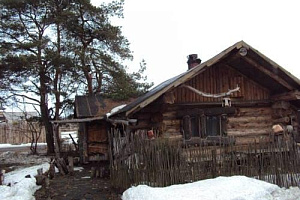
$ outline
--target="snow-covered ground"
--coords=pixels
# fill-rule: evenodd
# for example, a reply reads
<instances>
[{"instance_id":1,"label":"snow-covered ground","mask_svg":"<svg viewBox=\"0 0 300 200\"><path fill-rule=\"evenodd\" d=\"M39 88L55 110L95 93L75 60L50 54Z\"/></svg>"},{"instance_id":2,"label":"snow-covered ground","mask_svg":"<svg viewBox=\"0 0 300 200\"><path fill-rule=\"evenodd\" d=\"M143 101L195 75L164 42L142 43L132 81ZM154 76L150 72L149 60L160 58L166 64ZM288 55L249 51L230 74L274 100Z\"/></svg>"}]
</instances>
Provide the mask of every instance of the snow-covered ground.
<instances>
[{"instance_id":1,"label":"snow-covered ground","mask_svg":"<svg viewBox=\"0 0 300 200\"><path fill-rule=\"evenodd\" d=\"M37 169L42 168L43 168L43 172L49 169L49 163L43 163L43 164L30 167L22 169L20 169L4 174L4 185L0 185L0 199L3 200L33 200L35 199L33 195L34 195L35 191L39 189L41 187L36 185L36 181L34 177L37 173ZM30 174L30 178L26 178L24 177Z\"/></svg>"},{"instance_id":2,"label":"snow-covered ground","mask_svg":"<svg viewBox=\"0 0 300 200\"><path fill-rule=\"evenodd\" d=\"M13 147L30 147L31 145L31 143L27 143L23 144L19 144L17 145L9 144L0 144L0 148ZM38 146L44 146L47 144L45 143L37 143Z\"/></svg>"},{"instance_id":3,"label":"snow-covered ground","mask_svg":"<svg viewBox=\"0 0 300 200\"><path fill-rule=\"evenodd\" d=\"M298 187L294 187L287 189L278 187L277 185L271 184L266 182L243 176L233 176L231 177L219 177L212 179L202 180L197 182L170 186L166 187L150 187L145 185L141 185L127 189L122 196L122 200L195 200L265 200L300 200L300 190Z\"/></svg>"},{"instance_id":4,"label":"snow-covered ground","mask_svg":"<svg viewBox=\"0 0 300 200\"><path fill-rule=\"evenodd\" d=\"M122 196L122 200L197 200L263 200L300 200L300 189L297 187L292 187L288 189L282 188L272 184L243 176L234 176L230 177L220 177L213 179L209 179L196 182L165 187L150 187L145 185L141 185L127 189ZM36 183L34 176L37 174L37 169L42 168L45 172L49 167L49 158L32 156L21 152L5 152L0 154L1 163L9 161L13 161L14 163L31 164L35 164L34 166L18 169L5 174L4 179L4 185L0 186L0 200L34 200L34 192L41 187L36 185ZM30 178L25 178L26 175L30 175ZM0 148L4 146L0 144ZM81 168L76 169L81 171Z\"/></svg>"}]
</instances>

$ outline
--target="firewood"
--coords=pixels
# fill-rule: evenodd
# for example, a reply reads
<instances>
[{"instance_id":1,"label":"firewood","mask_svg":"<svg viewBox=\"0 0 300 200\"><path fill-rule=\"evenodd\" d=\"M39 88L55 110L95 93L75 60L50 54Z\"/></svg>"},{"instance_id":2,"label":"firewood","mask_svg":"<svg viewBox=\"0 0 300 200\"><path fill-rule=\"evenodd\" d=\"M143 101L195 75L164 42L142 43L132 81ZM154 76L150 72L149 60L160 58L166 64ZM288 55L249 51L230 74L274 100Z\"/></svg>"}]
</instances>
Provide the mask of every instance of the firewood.
<instances>
[{"instance_id":1,"label":"firewood","mask_svg":"<svg viewBox=\"0 0 300 200\"><path fill-rule=\"evenodd\" d=\"M0 185L2 185L4 181L4 178L5 170L0 170Z\"/></svg>"},{"instance_id":2,"label":"firewood","mask_svg":"<svg viewBox=\"0 0 300 200\"><path fill-rule=\"evenodd\" d=\"M91 178L94 178L96 174L96 168L95 167L91 167Z\"/></svg>"},{"instance_id":3,"label":"firewood","mask_svg":"<svg viewBox=\"0 0 300 200\"><path fill-rule=\"evenodd\" d=\"M68 171L70 175L73 175L74 173L74 162L73 157L69 156L68 157Z\"/></svg>"},{"instance_id":4,"label":"firewood","mask_svg":"<svg viewBox=\"0 0 300 200\"><path fill-rule=\"evenodd\" d=\"M51 162L50 165L49 170L49 174L48 174L50 179L53 179L55 175L55 166L53 162Z\"/></svg>"}]
</instances>

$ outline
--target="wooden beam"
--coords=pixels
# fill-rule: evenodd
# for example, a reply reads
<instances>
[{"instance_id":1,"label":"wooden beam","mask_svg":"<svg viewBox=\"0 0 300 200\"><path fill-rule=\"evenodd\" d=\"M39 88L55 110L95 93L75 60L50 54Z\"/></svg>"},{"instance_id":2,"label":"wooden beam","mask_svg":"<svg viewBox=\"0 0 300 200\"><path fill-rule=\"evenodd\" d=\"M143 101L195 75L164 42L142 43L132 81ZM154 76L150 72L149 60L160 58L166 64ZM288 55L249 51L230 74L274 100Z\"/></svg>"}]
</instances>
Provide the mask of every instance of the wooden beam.
<instances>
[{"instance_id":1,"label":"wooden beam","mask_svg":"<svg viewBox=\"0 0 300 200\"><path fill-rule=\"evenodd\" d=\"M188 115L202 115L200 114L209 115L213 115L230 114L234 114L236 112L236 108L232 107L217 107L215 108L208 108L200 109L196 108L192 109L179 110L177 113L177 117L182 117Z\"/></svg>"},{"instance_id":2,"label":"wooden beam","mask_svg":"<svg viewBox=\"0 0 300 200\"><path fill-rule=\"evenodd\" d=\"M260 100L252 101L254 100L244 101L238 101L232 100L231 104L233 105L231 106L242 106L246 107L258 105L269 105L271 102L271 100ZM206 102L188 103L178 103L172 105L179 106L212 106L221 106L222 104L222 102L220 101L218 102Z\"/></svg>"},{"instance_id":3,"label":"wooden beam","mask_svg":"<svg viewBox=\"0 0 300 200\"><path fill-rule=\"evenodd\" d=\"M284 101L299 100L300 98L300 93L297 89L296 91L293 91L279 94L271 96L272 101L273 100L280 101Z\"/></svg>"},{"instance_id":4,"label":"wooden beam","mask_svg":"<svg viewBox=\"0 0 300 200\"><path fill-rule=\"evenodd\" d=\"M87 118L73 119L57 120L55 120L49 121L53 124L71 123L75 123L88 122L97 120L101 120L104 119L104 116L100 116L102 117L95 117Z\"/></svg>"},{"instance_id":5,"label":"wooden beam","mask_svg":"<svg viewBox=\"0 0 300 200\"><path fill-rule=\"evenodd\" d=\"M282 78L268 70L266 68L259 64L254 61L246 56L241 58L243 59L253 66L255 67L264 73L272 78L285 87L290 90L293 90L294 88L284 80Z\"/></svg>"}]
</instances>

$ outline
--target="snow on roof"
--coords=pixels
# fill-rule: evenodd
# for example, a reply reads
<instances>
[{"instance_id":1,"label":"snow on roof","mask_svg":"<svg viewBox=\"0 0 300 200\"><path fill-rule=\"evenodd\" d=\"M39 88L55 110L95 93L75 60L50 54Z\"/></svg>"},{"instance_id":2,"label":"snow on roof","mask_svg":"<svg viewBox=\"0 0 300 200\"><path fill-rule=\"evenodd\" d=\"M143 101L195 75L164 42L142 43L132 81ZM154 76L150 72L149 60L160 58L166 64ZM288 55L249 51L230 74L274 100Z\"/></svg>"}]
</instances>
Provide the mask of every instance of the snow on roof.
<instances>
[{"instance_id":1,"label":"snow on roof","mask_svg":"<svg viewBox=\"0 0 300 200\"><path fill-rule=\"evenodd\" d=\"M126 104L122 104L124 105L120 105L116 107L115 107L108 113L106 113L107 118L108 117L114 114L115 113L116 113L120 110L126 106Z\"/></svg>"},{"instance_id":2,"label":"snow on roof","mask_svg":"<svg viewBox=\"0 0 300 200\"><path fill-rule=\"evenodd\" d=\"M234 176L230 177L219 177L212 179L202 180L197 182L170 186L166 187L157 187L157 188L141 185L127 189L122 196L122 200L172 200L221 200L293 200L300 199L300 189L296 187L288 189L280 188L279 186L255 179L242 176Z\"/></svg>"}]
</instances>

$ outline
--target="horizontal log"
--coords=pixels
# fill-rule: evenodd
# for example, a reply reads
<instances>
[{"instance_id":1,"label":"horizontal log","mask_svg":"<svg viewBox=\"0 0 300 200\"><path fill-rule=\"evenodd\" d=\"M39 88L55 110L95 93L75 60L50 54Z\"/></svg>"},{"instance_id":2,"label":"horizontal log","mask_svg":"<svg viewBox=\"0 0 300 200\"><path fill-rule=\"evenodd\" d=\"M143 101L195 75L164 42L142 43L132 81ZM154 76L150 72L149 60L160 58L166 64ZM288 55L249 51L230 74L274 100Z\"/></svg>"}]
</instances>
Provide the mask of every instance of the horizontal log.
<instances>
[{"instance_id":1,"label":"horizontal log","mask_svg":"<svg viewBox=\"0 0 300 200\"><path fill-rule=\"evenodd\" d=\"M177 115L178 117L182 117L188 115L203 115L201 114L208 115L213 115L230 114L234 114L236 112L236 108L232 107L217 107L215 108L197 109L198 108L191 109L187 109L178 111Z\"/></svg>"},{"instance_id":2,"label":"horizontal log","mask_svg":"<svg viewBox=\"0 0 300 200\"><path fill-rule=\"evenodd\" d=\"M229 123L227 126L227 128L232 129L239 129L252 128L256 127L254 128L267 128L271 127L272 124L271 121L261 121L259 122L255 122L239 123Z\"/></svg>"},{"instance_id":3,"label":"horizontal log","mask_svg":"<svg viewBox=\"0 0 300 200\"><path fill-rule=\"evenodd\" d=\"M272 113L272 109L269 107L262 107L258 108L252 107L250 108L238 108L237 111L237 116L254 116L271 115Z\"/></svg>"},{"instance_id":4,"label":"horizontal log","mask_svg":"<svg viewBox=\"0 0 300 200\"><path fill-rule=\"evenodd\" d=\"M166 119L176 119L176 111L170 111L168 112L164 112L163 114L163 118Z\"/></svg>"},{"instance_id":5,"label":"horizontal log","mask_svg":"<svg viewBox=\"0 0 300 200\"><path fill-rule=\"evenodd\" d=\"M231 123L241 123L256 122L267 121L271 121L272 119L272 117L270 116L258 116L256 117L252 116L254 117L250 116L252 117L228 117L228 122Z\"/></svg>"},{"instance_id":6,"label":"horizontal log","mask_svg":"<svg viewBox=\"0 0 300 200\"><path fill-rule=\"evenodd\" d=\"M285 101L278 101L280 102L275 102L272 106L273 109L277 109L280 108L285 109L289 109L290 107L290 103Z\"/></svg>"},{"instance_id":7,"label":"horizontal log","mask_svg":"<svg viewBox=\"0 0 300 200\"><path fill-rule=\"evenodd\" d=\"M289 109L273 109L272 117L273 116L275 118L281 117L285 117L293 114L293 110Z\"/></svg>"},{"instance_id":8,"label":"horizontal log","mask_svg":"<svg viewBox=\"0 0 300 200\"><path fill-rule=\"evenodd\" d=\"M179 120L163 120L163 123L167 126L180 125L181 121Z\"/></svg>"},{"instance_id":9,"label":"horizontal log","mask_svg":"<svg viewBox=\"0 0 300 200\"><path fill-rule=\"evenodd\" d=\"M165 128L165 132L170 133L180 133L180 128L178 128L172 127L174 128Z\"/></svg>"},{"instance_id":10,"label":"horizontal log","mask_svg":"<svg viewBox=\"0 0 300 200\"><path fill-rule=\"evenodd\" d=\"M281 118L275 119L274 118L273 123L287 123L291 120L290 119L289 117L283 117Z\"/></svg>"},{"instance_id":11,"label":"horizontal log","mask_svg":"<svg viewBox=\"0 0 300 200\"><path fill-rule=\"evenodd\" d=\"M272 131L271 128L267 128L269 129L247 129L243 130L233 129L228 129L227 131L227 135L230 136L254 136L265 135L269 135L271 132Z\"/></svg>"}]
</instances>

